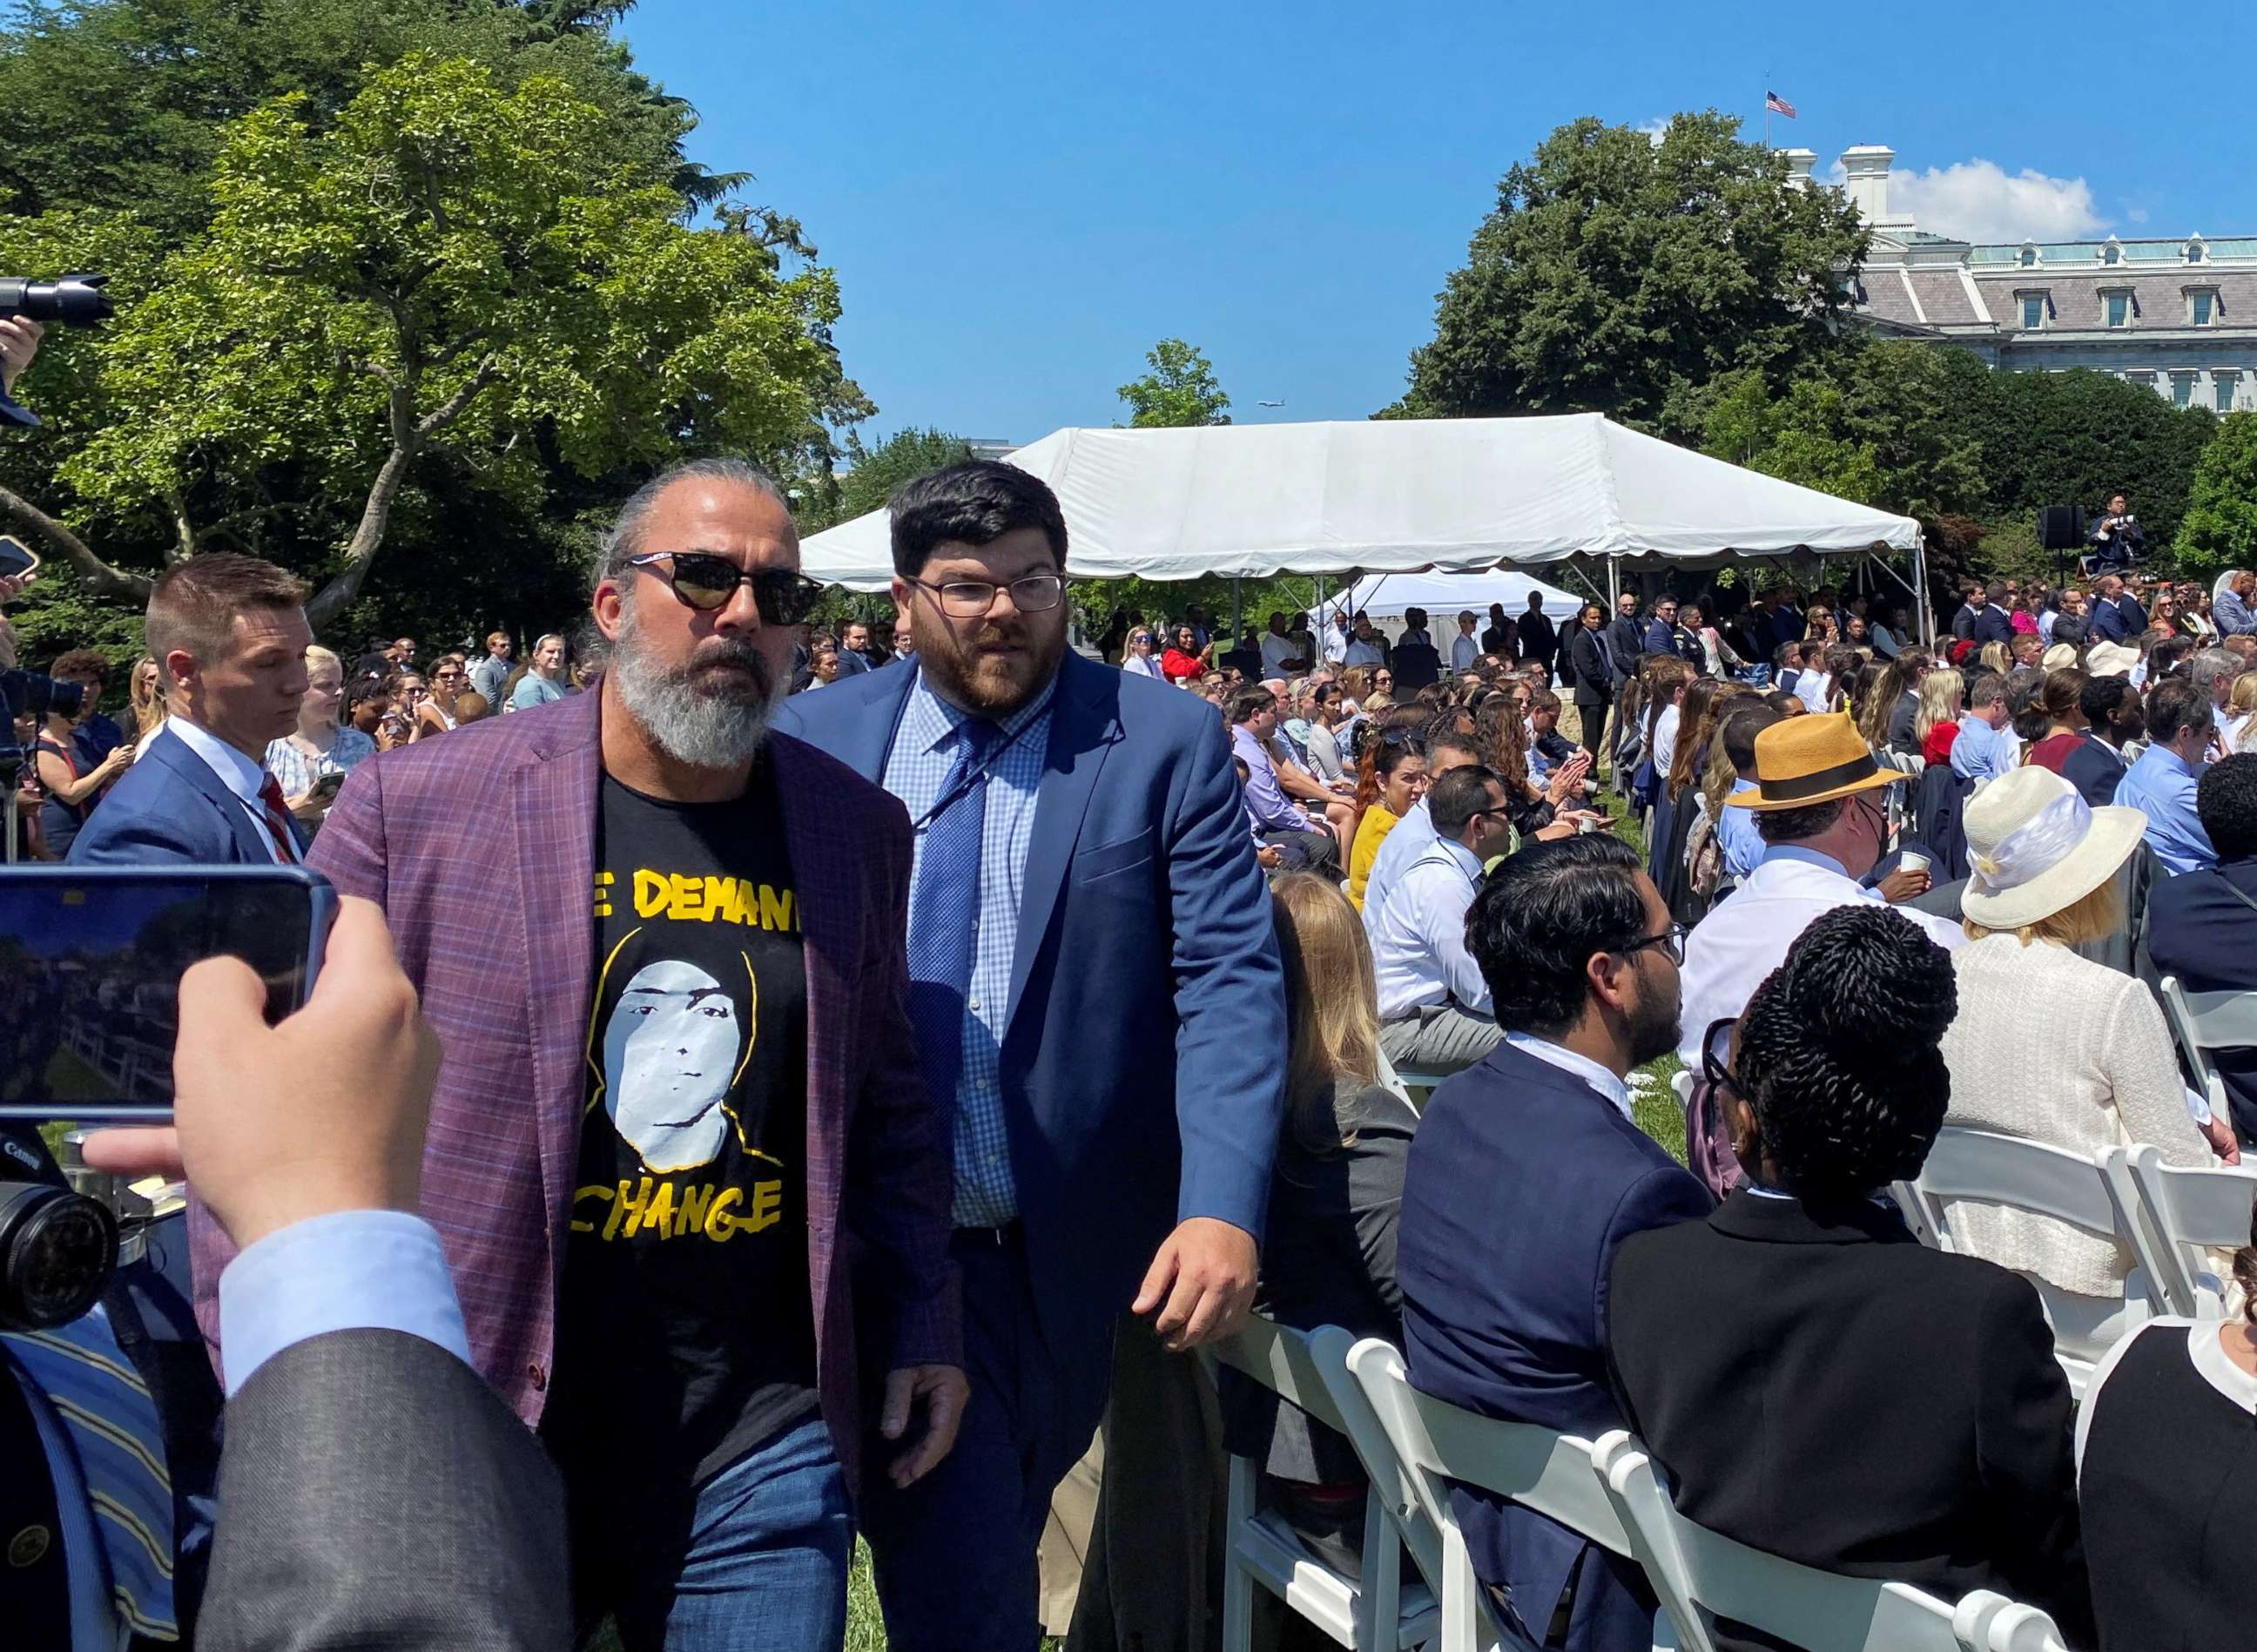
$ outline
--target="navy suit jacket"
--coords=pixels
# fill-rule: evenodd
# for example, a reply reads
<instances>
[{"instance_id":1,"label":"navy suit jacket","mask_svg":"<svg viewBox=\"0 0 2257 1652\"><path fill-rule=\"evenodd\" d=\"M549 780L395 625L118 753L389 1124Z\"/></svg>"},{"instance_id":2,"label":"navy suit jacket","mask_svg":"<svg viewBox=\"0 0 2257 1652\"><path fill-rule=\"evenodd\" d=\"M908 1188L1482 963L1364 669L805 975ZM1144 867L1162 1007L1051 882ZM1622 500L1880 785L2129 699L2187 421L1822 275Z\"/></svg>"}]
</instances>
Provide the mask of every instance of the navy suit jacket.
<instances>
[{"instance_id":1,"label":"navy suit jacket","mask_svg":"<svg viewBox=\"0 0 2257 1652\"><path fill-rule=\"evenodd\" d=\"M1068 654L1062 661L1022 890L1001 1060L1002 1092L1037 1314L1071 1403L1089 1411L1109 1382L1109 1332L1174 1223L1195 1216L1220 1218L1260 1237L1283 1110L1286 1043L1283 979L1269 901L1229 755L1211 706L1197 697ZM916 671L887 669L787 702L777 724L880 783Z\"/></svg>"},{"instance_id":2,"label":"navy suit jacket","mask_svg":"<svg viewBox=\"0 0 2257 1652\"><path fill-rule=\"evenodd\" d=\"M867 658L860 653L842 647L836 651L840 677L866 674L874 669Z\"/></svg>"},{"instance_id":3,"label":"navy suit jacket","mask_svg":"<svg viewBox=\"0 0 2257 1652\"><path fill-rule=\"evenodd\" d=\"M200 756L168 727L159 732L95 809L71 847L67 861L74 865L274 864L272 843L252 821L242 802ZM294 819L290 827L301 856L308 840Z\"/></svg>"},{"instance_id":4,"label":"navy suit jacket","mask_svg":"<svg viewBox=\"0 0 2257 1652\"><path fill-rule=\"evenodd\" d=\"M2092 606L2092 627L2096 638L2121 643L2135 640L2147 629L2147 615L2138 601L2126 593L2113 603L2105 599L2096 599Z\"/></svg>"},{"instance_id":5,"label":"navy suit jacket","mask_svg":"<svg viewBox=\"0 0 2257 1652\"><path fill-rule=\"evenodd\" d=\"M1975 618L1970 635L1978 646L1994 642L2011 645L2013 633L2009 613L1993 605L1987 605Z\"/></svg>"},{"instance_id":6,"label":"navy suit jacket","mask_svg":"<svg viewBox=\"0 0 2257 1652\"><path fill-rule=\"evenodd\" d=\"M1606 1356L1607 1290L1616 1251L1630 1234L1706 1216L1716 1202L1705 1188L1588 1084L1507 1044L1435 1090L1412 1145L1400 1219L1397 1267L1408 1376L1417 1389L1484 1414L1591 1438L1624 1424L1610 1386ZM1453 1498L1478 1577L1508 1592L1518 1613L1540 1641L1570 1577L1578 1584L1567 1645L1595 1652L1650 1648L1653 1606L1634 1566L1522 1506L1461 1490Z\"/></svg>"},{"instance_id":7,"label":"navy suit jacket","mask_svg":"<svg viewBox=\"0 0 2257 1652\"><path fill-rule=\"evenodd\" d=\"M2150 896L2147 943L2159 975L2176 976L2189 993L2257 990L2257 913L2231 891L2237 890L2257 899L2257 858L2243 858L2157 881ZM2246 1141L2257 1141L2257 1047L2212 1052L2211 1057L2227 1091L2234 1126Z\"/></svg>"}]
</instances>

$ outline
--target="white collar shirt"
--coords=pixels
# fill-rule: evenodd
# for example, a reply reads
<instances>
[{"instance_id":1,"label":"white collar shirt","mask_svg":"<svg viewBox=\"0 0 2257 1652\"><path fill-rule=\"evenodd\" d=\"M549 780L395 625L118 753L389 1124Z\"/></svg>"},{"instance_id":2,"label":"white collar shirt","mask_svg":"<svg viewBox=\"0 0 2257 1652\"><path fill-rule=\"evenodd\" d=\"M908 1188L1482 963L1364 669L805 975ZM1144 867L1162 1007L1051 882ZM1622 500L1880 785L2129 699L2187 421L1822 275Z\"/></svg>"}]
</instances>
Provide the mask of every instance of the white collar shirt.
<instances>
[{"instance_id":1,"label":"white collar shirt","mask_svg":"<svg viewBox=\"0 0 2257 1652\"><path fill-rule=\"evenodd\" d=\"M1381 1019L1399 1019L1417 1010L1452 1003L1472 1014L1485 1015L1491 1010L1489 989L1465 944L1465 918L1478 886L1482 869L1472 852L1455 841L1437 839L1405 869L1382 906L1366 900L1363 920L1373 951Z\"/></svg>"},{"instance_id":2,"label":"white collar shirt","mask_svg":"<svg viewBox=\"0 0 2257 1652\"><path fill-rule=\"evenodd\" d=\"M1404 873L1438 839L1426 799L1422 797L1389 833L1376 856L1366 883L1364 903L1367 912L1383 904L1386 896Z\"/></svg>"},{"instance_id":3,"label":"white collar shirt","mask_svg":"<svg viewBox=\"0 0 2257 1652\"><path fill-rule=\"evenodd\" d=\"M1806 669L1799 675L1793 691L1813 713L1824 714L1827 710L1832 678L1829 673L1818 669Z\"/></svg>"},{"instance_id":4,"label":"white collar shirt","mask_svg":"<svg viewBox=\"0 0 2257 1652\"><path fill-rule=\"evenodd\" d=\"M1832 858L1797 845L1772 846L1738 890L1710 911L1692 931L1686 946L1682 979L1680 1058L1690 1070L1699 1071L1701 1038L1712 1022L1737 1017L1764 979L1782 961L1790 947L1811 922L1826 912L1856 902L1883 903L1878 891L1862 887ZM1964 945L1964 933L1955 923L1901 906L1895 909L1948 950Z\"/></svg>"},{"instance_id":5,"label":"white collar shirt","mask_svg":"<svg viewBox=\"0 0 2257 1652\"><path fill-rule=\"evenodd\" d=\"M1260 648L1265 676L1283 676L1288 660L1298 657L1298 650L1291 636L1265 633L1262 637Z\"/></svg>"},{"instance_id":6,"label":"white collar shirt","mask_svg":"<svg viewBox=\"0 0 2257 1652\"><path fill-rule=\"evenodd\" d=\"M1508 1032L1505 1041L1515 1049L1562 1070L1589 1086L1625 1119L1634 1121L1628 1087L1623 1080L1608 1068L1584 1055L1522 1032Z\"/></svg>"},{"instance_id":7,"label":"white collar shirt","mask_svg":"<svg viewBox=\"0 0 2257 1652\"><path fill-rule=\"evenodd\" d=\"M239 800L253 824L257 838L277 865L287 863L274 841L261 796L267 772L258 762L181 716L169 718L166 727L216 775L227 790Z\"/></svg>"}]
</instances>

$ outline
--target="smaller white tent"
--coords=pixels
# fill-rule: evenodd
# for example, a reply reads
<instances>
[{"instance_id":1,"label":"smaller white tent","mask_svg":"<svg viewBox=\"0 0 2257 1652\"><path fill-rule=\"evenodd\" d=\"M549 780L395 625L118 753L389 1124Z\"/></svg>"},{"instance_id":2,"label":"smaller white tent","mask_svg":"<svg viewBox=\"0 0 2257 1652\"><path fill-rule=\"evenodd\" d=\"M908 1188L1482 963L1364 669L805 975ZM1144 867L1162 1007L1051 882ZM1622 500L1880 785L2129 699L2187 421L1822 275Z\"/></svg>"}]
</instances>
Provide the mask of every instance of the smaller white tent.
<instances>
[{"instance_id":1,"label":"smaller white tent","mask_svg":"<svg viewBox=\"0 0 2257 1652\"><path fill-rule=\"evenodd\" d=\"M1422 608L1430 615L1432 632L1440 643L1456 636L1456 614L1470 609L1486 626L1489 605L1501 602L1508 617L1517 620L1525 613L1529 593L1540 595L1544 613L1556 623L1572 621L1585 599L1524 575L1499 570L1463 573L1377 574L1364 577L1340 596L1327 595L1321 611L1312 610L1308 616L1312 625L1321 624L1337 611L1368 613L1376 622L1398 620L1408 607Z\"/></svg>"}]
</instances>

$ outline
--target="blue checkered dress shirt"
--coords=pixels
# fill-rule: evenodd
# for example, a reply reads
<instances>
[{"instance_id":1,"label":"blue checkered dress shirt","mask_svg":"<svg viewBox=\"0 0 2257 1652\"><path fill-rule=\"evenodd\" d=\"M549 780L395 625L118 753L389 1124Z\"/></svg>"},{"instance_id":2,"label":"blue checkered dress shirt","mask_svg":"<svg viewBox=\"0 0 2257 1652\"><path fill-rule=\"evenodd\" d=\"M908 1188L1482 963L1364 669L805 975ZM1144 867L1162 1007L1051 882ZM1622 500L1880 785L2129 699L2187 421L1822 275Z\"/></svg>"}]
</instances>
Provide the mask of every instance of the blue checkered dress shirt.
<instances>
[{"instance_id":1,"label":"blue checkered dress shirt","mask_svg":"<svg viewBox=\"0 0 2257 1652\"><path fill-rule=\"evenodd\" d=\"M982 837L979 918L956 1102L954 1223L960 1227L1000 1227L1017 1219L1018 1209L1000 1084L1000 1047L1039 785L1045 765L1055 679L1036 699L1001 724L1005 740L990 764ZM921 672L909 696L888 753L882 783L905 805L912 822L922 822L937 801L954 758L959 727L967 715L934 695ZM909 927L918 923L913 868ZM915 852L921 866L926 831L919 825Z\"/></svg>"}]
</instances>

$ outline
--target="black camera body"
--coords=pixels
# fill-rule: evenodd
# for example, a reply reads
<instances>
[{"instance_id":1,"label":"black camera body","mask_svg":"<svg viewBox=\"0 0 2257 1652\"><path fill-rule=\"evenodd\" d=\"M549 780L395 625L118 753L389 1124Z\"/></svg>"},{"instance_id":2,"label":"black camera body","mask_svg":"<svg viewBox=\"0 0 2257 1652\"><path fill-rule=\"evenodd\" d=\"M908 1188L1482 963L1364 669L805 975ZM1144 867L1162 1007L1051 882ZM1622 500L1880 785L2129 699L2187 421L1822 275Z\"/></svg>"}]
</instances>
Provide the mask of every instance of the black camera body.
<instances>
[{"instance_id":1,"label":"black camera body","mask_svg":"<svg viewBox=\"0 0 2257 1652\"><path fill-rule=\"evenodd\" d=\"M0 317L22 317L46 324L90 327L113 316L114 303L103 290L109 278L102 274L81 273L47 280L25 277L0 277ZM0 416L27 428L38 428L42 421L0 390Z\"/></svg>"},{"instance_id":2,"label":"black camera body","mask_svg":"<svg viewBox=\"0 0 2257 1652\"><path fill-rule=\"evenodd\" d=\"M74 717L82 710L88 690L79 684L20 670L0 670L0 705L4 705L8 724L0 729L0 776L12 790L14 771L20 767L25 754L14 737L14 720L26 715L43 718L54 713Z\"/></svg>"}]
</instances>

